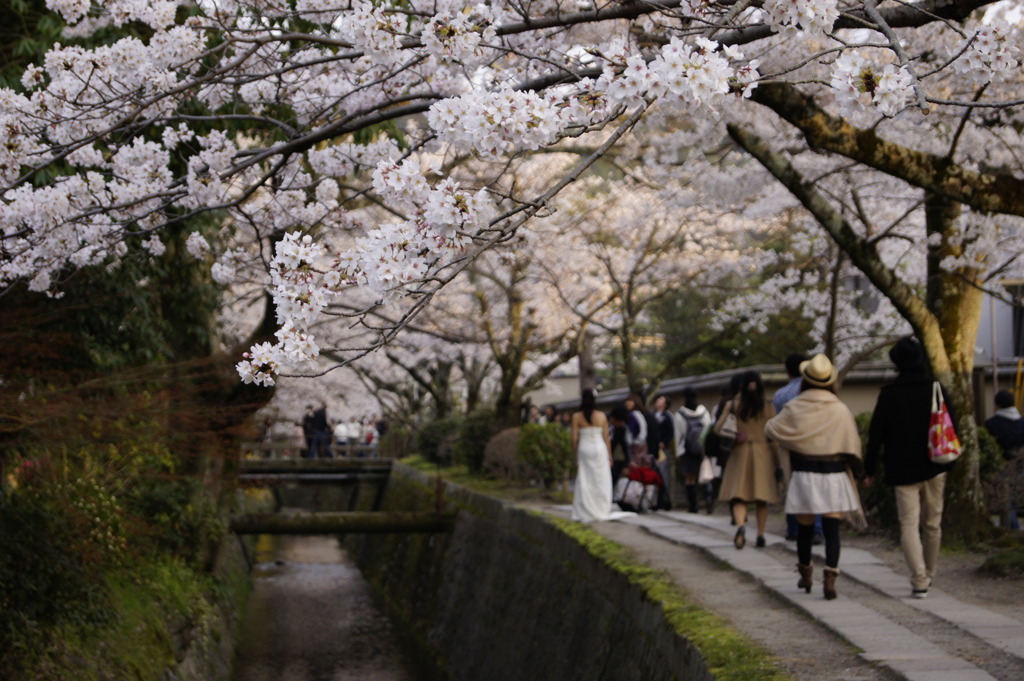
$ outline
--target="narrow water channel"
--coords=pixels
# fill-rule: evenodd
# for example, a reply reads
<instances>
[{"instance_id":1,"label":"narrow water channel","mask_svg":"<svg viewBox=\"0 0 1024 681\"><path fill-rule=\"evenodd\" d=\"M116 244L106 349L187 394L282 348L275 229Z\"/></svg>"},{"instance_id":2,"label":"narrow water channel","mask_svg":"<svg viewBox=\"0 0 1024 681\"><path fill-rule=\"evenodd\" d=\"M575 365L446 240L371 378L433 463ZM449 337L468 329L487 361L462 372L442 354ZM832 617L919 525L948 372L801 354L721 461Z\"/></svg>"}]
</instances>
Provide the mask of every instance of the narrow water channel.
<instances>
[{"instance_id":1,"label":"narrow water channel","mask_svg":"<svg viewBox=\"0 0 1024 681\"><path fill-rule=\"evenodd\" d=\"M420 681L410 657L404 653L395 628L374 602L369 586L357 568L348 558L335 537L262 535L257 539L254 587L245 616L233 681Z\"/></svg>"}]
</instances>

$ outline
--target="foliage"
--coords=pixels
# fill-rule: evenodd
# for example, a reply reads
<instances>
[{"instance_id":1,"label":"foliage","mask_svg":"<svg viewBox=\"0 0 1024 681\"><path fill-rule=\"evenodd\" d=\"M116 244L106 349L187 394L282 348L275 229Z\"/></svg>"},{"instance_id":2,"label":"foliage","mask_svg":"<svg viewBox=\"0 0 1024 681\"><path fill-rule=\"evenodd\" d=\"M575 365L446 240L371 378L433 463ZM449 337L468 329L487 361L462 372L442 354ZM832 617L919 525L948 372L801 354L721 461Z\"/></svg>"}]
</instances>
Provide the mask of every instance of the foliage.
<instances>
[{"instance_id":1,"label":"foliage","mask_svg":"<svg viewBox=\"0 0 1024 681\"><path fill-rule=\"evenodd\" d=\"M517 450L518 457L528 465L537 471L544 483L545 488L550 488L553 482L566 479L572 470L574 462L574 456L571 445L571 437L568 429L558 424L532 424L528 423L521 426Z\"/></svg>"},{"instance_id":2,"label":"foliage","mask_svg":"<svg viewBox=\"0 0 1024 681\"><path fill-rule=\"evenodd\" d=\"M996 552L987 558L978 571L985 575L998 578L1012 578L1017 579L1024 578L1024 538L1019 537L1019 533L1005 535L995 543Z\"/></svg>"},{"instance_id":3,"label":"foliage","mask_svg":"<svg viewBox=\"0 0 1024 681\"><path fill-rule=\"evenodd\" d=\"M432 421L422 425L417 431L416 444L419 454L429 461L443 465L451 465L452 461L452 444L460 427L461 421L456 418L446 418Z\"/></svg>"},{"instance_id":4,"label":"foliage","mask_svg":"<svg viewBox=\"0 0 1024 681\"><path fill-rule=\"evenodd\" d=\"M225 532L215 505L197 479L180 474L178 460L170 451L159 424L133 415L116 418L79 418L60 421L61 430L48 431L51 441L27 444L24 438L6 450L10 472L0 510L0 606L4 613L0 627L0 665L13 679L101 678L105 672L116 678L157 678L174 656L168 645L167 617L184 612L191 620L206 606L201 597L208 588L206 570L215 545ZM71 660L88 660L96 666L80 675ZM165 591L194 593L186 605ZM146 412L145 399L135 399L141 413ZM132 631L158 632L139 636L132 642ZM140 622L127 610L139 609ZM111 636L122 639L118 645L111 644ZM154 656L152 645L164 651Z\"/></svg>"},{"instance_id":5,"label":"foliage","mask_svg":"<svg viewBox=\"0 0 1024 681\"><path fill-rule=\"evenodd\" d=\"M533 477L538 477L536 472L524 461L518 455L518 445L520 433L520 427L503 429L493 437L486 445L482 467L483 473L489 477L516 483L524 483Z\"/></svg>"},{"instance_id":6,"label":"foliage","mask_svg":"<svg viewBox=\"0 0 1024 681\"><path fill-rule=\"evenodd\" d=\"M16 675L34 666L39 651L56 636L55 629L62 625L81 624L102 619L108 595L99 564L82 550L88 548L79 541L66 509L49 507L26 494L13 494L0 508L0 603L0 664L8 673Z\"/></svg>"},{"instance_id":7,"label":"foliage","mask_svg":"<svg viewBox=\"0 0 1024 681\"><path fill-rule=\"evenodd\" d=\"M33 681L73 679L80 681L104 681L108 679L138 679L142 681L155 681L165 678L167 669L175 664L187 643L216 635L213 608L208 596L219 590L220 584L208 577L197 573L179 561L157 554L151 554L137 561L131 572L112 575L109 581L108 616L94 626L64 625L25 678Z\"/></svg>"},{"instance_id":8,"label":"foliage","mask_svg":"<svg viewBox=\"0 0 1024 681\"><path fill-rule=\"evenodd\" d=\"M482 471L487 444L497 431L496 413L492 410L480 410L469 415L461 424L455 446L455 461L468 467L471 472L478 472Z\"/></svg>"},{"instance_id":9,"label":"foliage","mask_svg":"<svg viewBox=\"0 0 1024 681\"><path fill-rule=\"evenodd\" d=\"M409 455L413 449L413 436L409 429L403 426L391 426L381 438L378 447L379 455L384 458L389 458L400 459Z\"/></svg>"},{"instance_id":10,"label":"foliage","mask_svg":"<svg viewBox=\"0 0 1024 681\"><path fill-rule=\"evenodd\" d=\"M861 500L869 525L872 529L893 535L899 531L898 513L894 494L892 490L885 482L884 462L880 457L877 463L874 481L870 487L860 487ZM862 444L866 446L871 418L871 412L864 412L855 417Z\"/></svg>"}]
</instances>

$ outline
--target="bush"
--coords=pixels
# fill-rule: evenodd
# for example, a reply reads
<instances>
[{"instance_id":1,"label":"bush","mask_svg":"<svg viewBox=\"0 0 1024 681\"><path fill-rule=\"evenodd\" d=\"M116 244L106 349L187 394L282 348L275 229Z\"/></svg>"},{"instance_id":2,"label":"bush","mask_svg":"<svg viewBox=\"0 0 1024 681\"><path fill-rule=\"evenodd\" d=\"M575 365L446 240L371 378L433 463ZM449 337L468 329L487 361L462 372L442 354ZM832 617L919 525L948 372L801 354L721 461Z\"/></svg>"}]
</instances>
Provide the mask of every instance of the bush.
<instances>
[{"instance_id":1,"label":"bush","mask_svg":"<svg viewBox=\"0 0 1024 681\"><path fill-rule=\"evenodd\" d=\"M536 471L518 457L518 446L520 429L516 427L502 430L490 439L484 449L483 472L490 477L515 482L526 482L532 477L539 477Z\"/></svg>"},{"instance_id":2,"label":"bush","mask_svg":"<svg viewBox=\"0 0 1024 681\"><path fill-rule=\"evenodd\" d=\"M15 490L0 508L0 608L0 666L13 674L32 667L41 651L46 649L56 632L64 625L85 623L100 618L107 603L107 594L100 563L76 535L76 530L65 509L49 504L39 496Z\"/></svg>"},{"instance_id":3,"label":"bush","mask_svg":"<svg viewBox=\"0 0 1024 681\"><path fill-rule=\"evenodd\" d=\"M454 447L455 459L457 463L466 465L470 471L476 473L481 471L483 467L486 446L497 430L496 416L494 410L483 410L471 413L461 425Z\"/></svg>"},{"instance_id":4,"label":"bush","mask_svg":"<svg viewBox=\"0 0 1024 681\"><path fill-rule=\"evenodd\" d=\"M569 430L558 424L524 424L521 428L517 451L519 458L537 471L543 481L545 488L550 488L555 481L566 479L572 470L574 461Z\"/></svg>"},{"instance_id":5,"label":"bush","mask_svg":"<svg viewBox=\"0 0 1024 681\"><path fill-rule=\"evenodd\" d=\"M399 459L407 457L413 453L413 439L412 435L408 429L404 427L392 427L382 436L378 445L378 453L383 458L388 458Z\"/></svg>"},{"instance_id":6,"label":"bush","mask_svg":"<svg viewBox=\"0 0 1024 681\"><path fill-rule=\"evenodd\" d=\"M880 458L877 464L874 482L870 487L860 487L862 503L869 526L874 529L896 534L899 530L898 513L894 494L885 481L884 461ZM859 433L862 443L866 446L871 418L871 412L864 412L855 417Z\"/></svg>"},{"instance_id":7,"label":"bush","mask_svg":"<svg viewBox=\"0 0 1024 681\"><path fill-rule=\"evenodd\" d=\"M456 418L446 418L432 421L425 424L418 431L416 440L418 453L430 462L445 466L452 464L454 456L453 451L453 443L460 426L460 421Z\"/></svg>"},{"instance_id":8,"label":"bush","mask_svg":"<svg viewBox=\"0 0 1024 681\"><path fill-rule=\"evenodd\" d=\"M988 430L983 427L978 427L978 437L980 450L979 457L979 476L981 480L984 503L990 514L997 514L1001 516L1005 510L1005 494L1009 491L1012 495L1015 490L1006 488L1006 476L1009 472L1006 462L1003 458L1002 448Z\"/></svg>"},{"instance_id":9,"label":"bush","mask_svg":"<svg viewBox=\"0 0 1024 681\"><path fill-rule=\"evenodd\" d=\"M117 591L116 584L140 585L142 593L151 586L140 581L140 570L157 561L172 561L191 580L204 583L212 549L225 530L212 499L197 479L179 474L166 446L157 444L140 425L135 441L99 442L79 447L23 450L10 460L9 493L0 500L0 669L14 681L26 679L70 678L69 660L87 655L97 669L110 665L106 656L125 653L107 642L110 634L122 624L125 593ZM99 679L99 674L81 673L80 678ZM115 674L109 678L138 678Z\"/></svg>"}]
</instances>

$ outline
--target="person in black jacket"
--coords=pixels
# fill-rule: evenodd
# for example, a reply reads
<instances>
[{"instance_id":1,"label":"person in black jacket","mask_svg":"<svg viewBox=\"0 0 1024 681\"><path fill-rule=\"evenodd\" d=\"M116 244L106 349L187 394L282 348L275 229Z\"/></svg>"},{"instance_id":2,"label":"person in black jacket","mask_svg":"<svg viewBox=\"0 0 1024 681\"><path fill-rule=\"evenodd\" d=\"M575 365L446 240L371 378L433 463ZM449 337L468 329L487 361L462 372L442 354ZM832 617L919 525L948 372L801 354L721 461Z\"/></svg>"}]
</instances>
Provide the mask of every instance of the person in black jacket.
<instances>
[{"instance_id":1,"label":"person in black jacket","mask_svg":"<svg viewBox=\"0 0 1024 681\"><path fill-rule=\"evenodd\" d=\"M1024 447L1024 421L1016 407L1014 397L1009 391L1001 390L994 395L997 412L984 422L985 428L993 435L1003 452L1003 457L1007 462L1004 474L1004 495L1005 507L1002 518L1006 526L1014 530L1020 529L1015 502L1015 495L1020 488L1023 472L1019 455Z\"/></svg>"},{"instance_id":2,"label":"person in black jacket","mask_svg":"<svg viewBox=\"0 0 1024 681\"><path fill-rule=\"evenodd\" d=\"M881 455L885 481L895 488L901 535L901 543L911 574L912 596L924 599L935 574L941 539L941 528L946 472L950 467L932 463L928 453L928 443L933 385L934 381L927 370L924 352L919 343L910 337L897 342L890 351L889 356L899 373L896 380L882 387L871 419L865 462L866 486L872 484ZM943 391L951 417L956 423L956 417Z\"/></svg>"}]
</instances>

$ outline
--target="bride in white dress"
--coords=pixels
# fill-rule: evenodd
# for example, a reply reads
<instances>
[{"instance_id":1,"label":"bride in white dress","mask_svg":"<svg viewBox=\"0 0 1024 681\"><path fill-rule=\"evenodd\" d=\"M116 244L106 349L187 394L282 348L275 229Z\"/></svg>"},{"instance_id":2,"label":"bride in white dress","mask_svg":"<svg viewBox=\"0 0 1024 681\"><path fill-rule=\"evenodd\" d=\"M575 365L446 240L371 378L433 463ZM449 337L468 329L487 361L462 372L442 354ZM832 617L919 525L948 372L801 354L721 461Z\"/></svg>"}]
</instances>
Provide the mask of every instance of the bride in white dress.
<instances>
[{"instance_id":1,"label":"bride in white dress","mask_svg":"<svg viewBox=\"0 0 1024 681\"><path fill-rule=\"evenodd\" d=\"M606 416L595 407L595 395L593 390L587 389L582 393L581 411L574 413L571 420L573 448L578 458L578 471L575 483L571 518L576 521L585 522L608 520L634 514L613 510L611 470L612 463L609 431Z\"/></svg>"}]
</instances>

